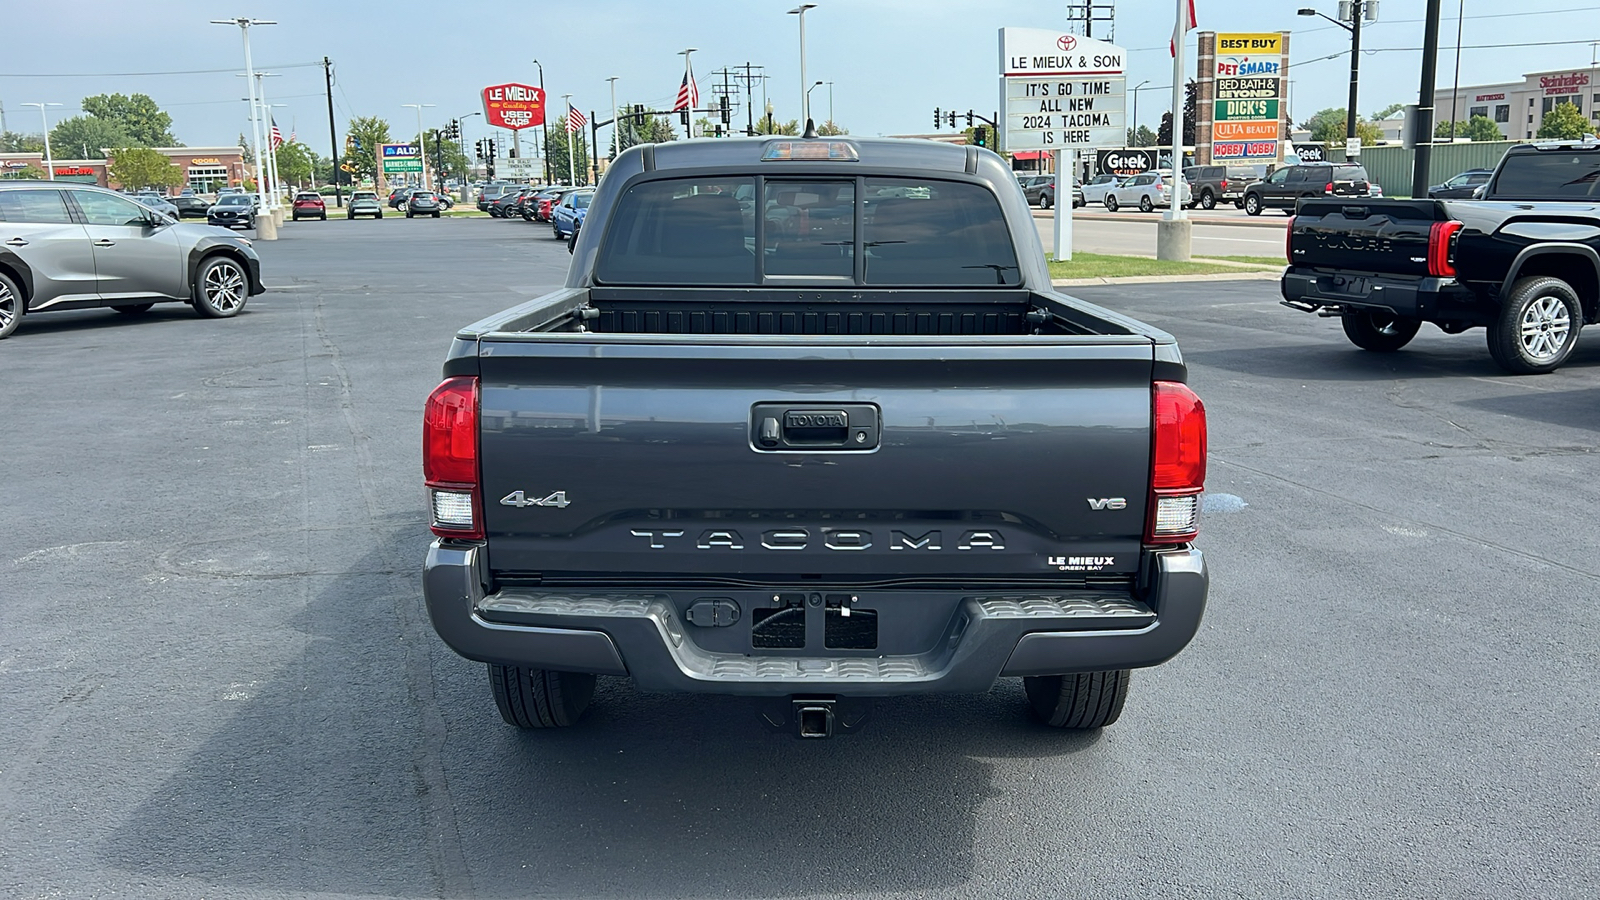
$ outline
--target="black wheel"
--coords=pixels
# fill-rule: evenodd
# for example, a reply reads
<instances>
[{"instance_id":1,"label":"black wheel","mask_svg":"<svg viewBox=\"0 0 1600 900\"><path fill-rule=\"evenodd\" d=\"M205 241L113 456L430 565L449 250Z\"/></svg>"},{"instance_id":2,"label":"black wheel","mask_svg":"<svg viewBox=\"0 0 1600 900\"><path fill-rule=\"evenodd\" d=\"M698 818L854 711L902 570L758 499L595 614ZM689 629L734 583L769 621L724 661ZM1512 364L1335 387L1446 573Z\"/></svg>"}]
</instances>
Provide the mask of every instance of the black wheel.
<instances>
[{"instance_id":1,"label":"black wheel","mask_svg":"<svg viewBox=\"0 0 1600 900\"><path fill-rule=\"evenodd\" d=\"M531 223L535 221L535 219L531 212L524 210L521 213L522 218L526 221Z\"/></svg>"},{"instance_id":2,"label":"black wheel","mask_svg":"<svg viewBox=\"0 0 1600 900\"><path fill-rule=\"evenodd\" d=\"M1374 352L1393 352L1399 350L1411 341L1420 330L1421 320L1397 316L1384 310L1358 310L1345 313L1341 318L1344 331L1351 342L1362 349Z\"/></svg>"},{"instance_id":3,"label":"black wheel","mask_svg":"<svg viewBox=\"0 0 1600 900\"><path fill-rule=\"evenodd\" d=\"M1496 363L1511 374L1540 374L1552 372L1564 363L1575 347L1583 324L1582 306L1572 288L1564 281L1552 277L1537 276L1518 279L1513 285L1496 321L1488 330L1488 347Z\"/></svg>"},{"instance_id":4,"label":"black wheel","mask_svg":"<svg viewBox=\"0 0 1600 900\"><path fill-rule=\"evenodd\" d=\"M1205 210L1211 210L1215 208L1216 204L1216 199L1212 191L1208 190L1203 190L1198 205Z\"/></svg>"},{"instance_id":5,"label":"black wheel","mask_svg":"<svg viewBox=\"0 0 1600 900\"><path fill-rule=\"evenodd\" d=\"M139 304L124 304L112 306L112 309L120 313L129 314L141 314L149 311L155 305L152 303L143 303Z\"/></svg>"},{"instance_id":6,"label":"black wheel","mask_svg":"<svg viewBox=\"0 0 1600 900\"><path fill-rule=\"evenodd\" d=\"M327 219L327 214L324 212L320 217L321 222L322 221L326 221Z\"/></svg>"},{"instance_id":7,"label":"black wheel","mask_svg":"<svg viewBox=\"0 0 1600 900\"><path fill-rule=\"evenodd\" d=\"M1119 205L1117 200L1114 195L1108 194L1105 199L1104 203L1108 211L1115 212L1119 209Z\"/></svg>"},{"instance_id":8,"label":"black wheel","mask_svg":"<svg viewBox=\"0 0 1600 900\"><path fill-rule=\"evenodd\" d=\"M1153 211L1154 207L1153 201L1149 195L1145 195L1140 197L1139 206L1140 212L1148 213Z\"/></svg>"},{"instance_id":9,"label":"black wheel","mask_svg":"<svg viewBox=\"0 0 1600 900\"><path fill-rule=\"evenodd\" d=\"M557 240L562 240L565 236L558 227L553 226L552 229L554 238Z\"/></svg>"},{"instance_id":10,"label":"black wheel","mask_svg":"<svg viewBox=\"0 0 1600 900\"><path fill-rule=\"evenodd\" d=\"M1049 195L1041 193L1039 200L1039 205L1041 209L1049 210L1053 205L1053 200Z\"/></svg>"},{"instance_id":11,"label":"black wheel","mask_svg":"<svg viewBox=\"0 0 1600 900\"><path fill-rule=\"evenodd\" d=\"M413 218L413 214L411 210L407 210L405 214L406 218Z\"/></svg>"},{"instance_id":12,"label":"black wheel","mask_svg":"<svg viewBox=\"0 0 1600 900\"><path fill-rule=\"evenodd\" d=\"M562 672L488 664L490 686L497 708L506 723L520 728L531 729L566 727L574 724L587 708L593 696L596 680L594 674Z\"/></svg>"},{"instance_id":13,"label":"black wheel","mask_svg":"<svg viewBox=\"0 0 1600 900\"><path fill-rule=\"evenodd\" d=\"M382 219L385 215L380 211L374 215L374 219Z\"/></svg>"},{"instance_id":14,"label":"black wheel","mask_svg":"<svg viewBox=\"0 0 1600 900\"><path fill-rule=\"evenodd\" d=\"M567 240L567 247L569 251L569 255L575 253L575 245L578 234L577 230L574 231Z\"/></svg>"},{"instance_id":15,"label":"black wheel","mask_svg":"<svg viewBox=\"0 0 1600 900\"><path fill-rule=\"evenodd\" d=\"M347 213L347 220L354 220L356 217L354 213Z\"/></svg>"},{"instance_id":16,"label":"black wheel","mask_svg":"<svg viewBox=\"0 0 1600 900\"><path fill-rule=\"evenodd\" d=\"M20 290L14 281L0 273L0 340L8 337L19 327L21 318L25 311L25 304Z\"/></svg>"},{"instance_id":17,"label":"black wheel","mask_svg":"<svg viewBox=\"0 0 1600 900\"><path fill-rule=\"evenodd\" d=\"M244 267L231 257L217 256L204 261L199 267L193 288L194 292L193 305L200 315L211 318L226 318L236 316L244 307L248 299L249 283Z\"/></svg>"},{"instance_id":18,"label":"black wheel","mask_svg":"<svg viewBox=\"0 0 1600 900\"><path fill-rule=\"evenodd\" d=\"M1052 727L1074 729L1092 729L1112 725L1120 716L1127 696L1130 677L1128 669L1115 671L1024 678L1025 691L1032 710L1041 721Z\"/></svg>"},{"instance_id":19,"label":"black wheel","mask_svg":"<svg viewBox=\"0 0 1600 900\"><path fill-rule=\"evenodd\" d=\"M432 217L436 218L440 218L441 217L441 213L439 211L435 211L432 215Z\"/></svg>"},{"instance_id":20,"label":"black wheel","mask_svg":"<svg viewBox=\"0 0 1600 900\"><path fill-rule=\"evenodd\" d=\"M1243 207L1247 214L1253 216L1259 216L1262 210L1261 202L1258 195L1248 194L1244 197Z\"/></svg>"}]
</instances>

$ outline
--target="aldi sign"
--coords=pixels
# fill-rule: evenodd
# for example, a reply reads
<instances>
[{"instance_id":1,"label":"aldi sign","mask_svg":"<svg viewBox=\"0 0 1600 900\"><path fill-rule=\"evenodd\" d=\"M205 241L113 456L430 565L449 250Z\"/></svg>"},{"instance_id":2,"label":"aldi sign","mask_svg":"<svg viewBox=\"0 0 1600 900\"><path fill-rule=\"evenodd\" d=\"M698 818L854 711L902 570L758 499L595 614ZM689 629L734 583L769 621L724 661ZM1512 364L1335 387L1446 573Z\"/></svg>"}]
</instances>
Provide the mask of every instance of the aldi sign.
<instances>
[{"instance_id":1,"label":"aldi sign","mask_svg":"<svg viewBox=\"0 0 1600 900\"><path fill-rule=\"evenodd\" d=\"M418 173L423 172L423 162L418 148L414 145L408 144L381 144L378 151L383 175Z\"/></svg>"},{"instance_id":2,"label":"aldi sign","mask_svg":"<svg viewBox=\"0 0 1600 900\"><path fill-rule=\"evenodd\" d=\"M545 92L539 87L514 83L486 87L482 91L483 108L485 117L489 125L512 130L519 130L543 125L545 121Z\"/></svg>"}]
</instances>

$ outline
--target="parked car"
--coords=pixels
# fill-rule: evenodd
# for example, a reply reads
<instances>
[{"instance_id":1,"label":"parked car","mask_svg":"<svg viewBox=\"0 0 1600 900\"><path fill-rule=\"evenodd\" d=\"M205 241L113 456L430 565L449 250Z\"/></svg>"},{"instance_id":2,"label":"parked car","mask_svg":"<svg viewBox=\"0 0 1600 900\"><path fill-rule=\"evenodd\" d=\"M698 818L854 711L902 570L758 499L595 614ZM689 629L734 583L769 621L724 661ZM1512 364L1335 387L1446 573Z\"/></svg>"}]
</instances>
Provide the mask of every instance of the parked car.
<instances>
[{"instance_id":1,"label":"parked car","mask_svg":"<svg viewBox=\"0 0 1600 900\"><path fill-rule=\"evenodd\" d=\"M437 194L431 191L421 190L414 190L407 196L405 216L409 218L419 215L430 215L435 218L440 218L443 206Z\"/></svg>"},{"instance_id":2,"label":"parked car","mask_svg":"<svg viewBox=\"0 0 1600 900\"><path fill-rule=\"evenodd\" d=\"M1218 203L1227 202L1241 204L1246 187L1259 179L1252 167L1245 165L1228 166L1220 165L1190 166L1184 170L1184 176L1190 185L1193 201L1189 205L1208 210L1213 209Z\"/></svg>"},{"instance_id":3,"label":"parked car","mask_svg":"<svg viewBox=\"0 0 1600 900\"><path fill-rule=\"evenodd\" d=\"M555 239L559 240L568 238L576 232L576 221L580 212L587 209L594 195L594 189L572 190L562 197L560 201L553 205L551 211L551 222Z\"/></svg>"},{"instance_id":4,"label":"parked car","mask_svg":"<svg viewBox=\"0 0 1600 900\"><path fill-rule=\"evenodd\" d=\"M570 186L552 186L534 196L531 202L535 202L535 220L546 222L550 221L551 209L561 198L564 194L577 188Z\"/></svg>"},{"instance_id":5,"label":"parked car","mask_svg":"<svg viewBox=\"0 0 1600 900\"><path fill-rule=\"evenodd\" d=\"M142 204L165 215L175 219L181 218L179 209L165 197L153 192L140 192L132 195L133 199Z\"/></svg>"},{"instance_id":6,"label":"parked car","mask_svg":"<svg viewBox=\"0 0 1600 900\"><path fill-rule=\"evenodd\" d=\"M1113 724L1123 711L1133 669L1158 665L1178 655L1200 630L1210 579L1197 541L1206 464L1206 414L1171 334L1055 291L1033 220L999 156L931 142L834 137L636 145L619 155L597 191L583 256L573 255L565 287L453 331L443 375L421 414L423 469L433 541L421 558L428 619L446 646L480 664L498 712L514 728L557 729L579 724L600 675L628 677L639 691L754 697L770 724L811 739L855 730L868 698L986 693L1008 678L1042 727L1081 732ZM767 212L781 208L806 225L762 248ZM951 719L930 698L904 713ZM756 195L756 217L746 217L740 194Z\"/></svg>"},{"instance_id":7,"label":"parked car","mask_svg":"<svg viewBox=\"0 0 1600 900\"><path fill-rule=\"evenodd\" d=\"M1334 195L1302 200L1288 230L1288 264L1279 286L1286 306L1322 316L1338 316L1349 341L1364 350L1388 354L1408 345L1426 321L1450 335L1485 327L1489 355L1502 370L1517 375L1549 373L1569 359L1585 325L1600 324L1600 143L1567 141L1518 144L1507 150L1478 197L1406 200L1369 198L1357 205Z\"/></svg>"},{"instance_id":8,"label":"parked car","mask_svg":"<svg viewBox=\"0 0 1600 900\"><path fill-rule=\"evenodd\" d=\"M1099 204L1104 205L1107 193L1129 177L1122 176L1112 173L1103 173L1093 177L1080 188L1086 203Z\"/></svg>"},{"instance_id":9,"label":"parked car","mask_svg":"<svg viewBox=\"0 0 1600 900\"><path fill-rule=\"evenodd\" d=\"M1487 184L1492 174L1491 169L1472 169L1460 173L1448 179L1441 184L1429 187L1427 195L1429 199L1471 198L1478 188Z\"/></svg>"},{"instance_id":10,"label":"parked car","mask_svg":"<svg viewBox=\"0 0 1600 900\"><path fill-rule=\"evenodd\" d=\"M383 206L375 192L358 190L352 193L346 209L347 219L353 219L358 216L369 215L374 218L381 219L384 215Z\"/></svg>"},{"instance_id":11,"label":"parked car","mask_svg":"<svg viewBox=\"0 0 1600 900\"><path fill-rule=\"evenodd\" d=\"M1254 216L1269 208L1280 209L1292 215L1299 200L1311 198L1345 198L1369 196L1369 181L1367 171L1360 164L1338 163L1305 163L1279 167L1264 179L1247 187L1243 199L1243 207L1248 214Z\"/></svg>"},{"instance_id":12,"label":"parked car","mask_svg":"<svg viewBox=\"0 0 1600 900\"><path fill-rule=\"evenodd\" d=\"M1072 187L1073 207L1078 208L1086 207L1087 203L1082 186L1074 179Z\"/></svg>"},{"instance_id":13,"label":"parked car","mask_svg":"<svg viewBox=\"0 0 1600 900\"><path fill-rule=\"evenodd\" d=\"M291 221L297 221L302 218L315 218L326 221L327 215L325 202L321 195L314 192L300 192L294 197L291 209Z\"/></svg>"},{"instance_id":14,"label":"parked car","mask_svg":"<svg viewBox=\"0 0 1600 900\"><path fill-rule=\"evenodd\" d=\"M476 204L479 211L489 212L491 204L502 196L508 191L514 189L519 186L506 182L488 182L481 187L476 200Z\"/></svg>"},{"instance_id":15,"label":"parked car","mask_svg":"<svg viewBox=\"0 0 1600 900\"><path fill-rule=\"evenodd\" d=\"M387 201L390 207L397 210L403 210L411 192L419 189L413 186L400 186L392 190Z\"/></svg>"},{"instance_id":16,"label":"parked car","mask_svg":"<svg viewBox=\"0 0 1600 900\"><path fill-rule=\"evenodd\" d=\"M207 210L207 224L229 228L255 228L258 199L253 195L234 193L220 196L215 204Z\"/></svg>"},{"instance_id":17,"label":"parked car","mask_svg":"<svg viewBox=\"0 0 1600 900\"><path fill-rule=\"evenodd\" d=\"M523 201L535 188L528 186L511 186L511 188L502 194L490 204L489 211L491 216L504 219L511 219L519 216L520 205Z\"/></svg>"},{"instance_id":18,"label":"parked car","mask_svg":"<svg viewBox=\"0 0 1600 900\"><path fill-rule=\"evenodd\" d=\"M1123 206L1136 206L1141 212L1150 212L1157 208L1170 206L1172 202L1170 179L1165 173L1152 171L1130 177L1106 193L1104 204L1108 210L1114 212ZM1188 205L1192 200L1192 192L1187 181L1181 181L1178 203Z\"/></svg>"},{"instance_id":19,"label":"parked car","mask_svg":"<svg viewBox=\"0 0 1600 900\"><path fill-rule=\"evenodd\" d=\"M51 311L108 307L124 314L142 314L159 302L191 302L201 316L216 318L232 317L242 311L249 296L262 293L258 258L249 241L202 225L181 222L109 190L87 185L65 185L56 181L0 181L0 339L13 334L23 316Z\"/></svg>"},{"instance_id":20,"label":"parked car","mask_svg":"<svg viewBox=\"0 0 1600 900\"><path fill-rule=\"evenodd\" d=\"M1054 184L1055 176L1051 174L1026 175L1019 179L1019 184L1028 203L1047 209L1054 203ZM1050 194L1049 199L1045 199L1046 189Z\"/></svg>"},{"instance_id":21,"label":"parked car","mask_svg":"<svg viewBox=\"0 0 1600 900\"><path fill-rule=\"evenodd\" d=\"M211 204L201 197L190 194L179 196L171 201L177 210L179 218L205 217Z\"/></svg>"}]
</instances>

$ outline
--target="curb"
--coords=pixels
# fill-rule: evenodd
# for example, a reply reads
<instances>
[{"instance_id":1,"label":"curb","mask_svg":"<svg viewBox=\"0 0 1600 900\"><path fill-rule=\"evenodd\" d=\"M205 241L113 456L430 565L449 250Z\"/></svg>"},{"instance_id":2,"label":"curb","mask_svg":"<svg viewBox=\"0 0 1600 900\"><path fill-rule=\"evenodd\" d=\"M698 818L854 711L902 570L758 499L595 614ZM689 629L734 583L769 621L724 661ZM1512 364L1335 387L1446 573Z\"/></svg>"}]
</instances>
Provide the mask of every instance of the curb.
<instances>
[{"instance_id":1,"label":"curb","mask_svg":"<svg viewBox=\"0 0 1600 900\"><path fill-rule=\"evenodd\" d=\"M1278 281L1282 273L1267 271L1206 274L1111 277L1079 278L1075 279L1053 280L1051 285L1059 287L1135 284L1163 284L1193 282L1262 281Z\"/></svg>"},{"instance_id":2,"label":"curb","mask_svg":"<svg viewBox=\"0 0 1600 900\"><path fill-rule=\"evenodd\" d=\"M1288 217L1278 216L1264 220L1258 216L1243 219L1202 216L1198 217L1191 215L1188 219L1196 224L1280 229L1288 224ZM1154 222L1159 221L1159 217L1136 213L1127 215L1107 212L1088 212L1074 211L1073 221ZM1053 217L1054 210L1040 210L1035 208L1032 213L1036 219Z\"/></svg>"}]
</instances>

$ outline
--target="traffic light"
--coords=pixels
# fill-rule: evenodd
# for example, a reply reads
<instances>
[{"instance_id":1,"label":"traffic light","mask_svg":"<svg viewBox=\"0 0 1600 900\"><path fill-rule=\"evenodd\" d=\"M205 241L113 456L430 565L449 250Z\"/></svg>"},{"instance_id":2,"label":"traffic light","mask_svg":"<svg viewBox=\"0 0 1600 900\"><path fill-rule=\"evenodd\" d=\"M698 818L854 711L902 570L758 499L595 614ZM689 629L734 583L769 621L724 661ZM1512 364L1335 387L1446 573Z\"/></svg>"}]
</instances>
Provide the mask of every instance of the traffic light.
<instances>
[{"instance_id":1,"label":"traffic light","mask_svg":"<svg viewBox=\"0 0 1600 900\"><path fill-rule=\"evenodd\" d=\"M974 130L974 145L981 147L987 147L988 134L985 126L979 125Z\"/></svg>"},{"instance_id":2,"label":"traffic light","mask_svg":"<svg viewBox=\"0 0 1600 900\"><path fill-rule=\"evenodd\" d=\"M947 113L947 119L949 127L954 128L956 127L956 122L957 114L954 110Z\"/></svg>"},{"instance_id":3,"label":"traffic light","mask_svg":"<svg viewBox=\"0 0 1600 900\"><path fill-rule=\"evenodd\" d=\"M690 112L687 108L681 111L680 119L682 125L687 129L690 125Z\"/></svg>"},{"instance_id":4,"label":"traffic light","mask_svg":"<svg viewBox=\"0 0 1600 900\"><path fill-rule=\"evenodd\" d=\"M497 156L497 149L496 140L493 138L488 138L486 144L486 158L493 161Z\"/></svg>"},{"instance_id":5,"label":"traffic light","mask_svg":"<svg viewBox=\"0 0 1600 900\"><path fill-rule=\"evenodd\" d=\"M720 107L720 119L723 125L729 124L731 120L731 113L729 97L725 94L720 97L719 109Z\"/></svg>"},{"instance_id":6,"label":"traffic light","mask_svg":"<svg viewBox=\"0 0 1600 900\"><path fill-rule=\"evenodd\" d=\"M453 141L459 141L461 137L461 129L459 120L452 120L449 127L450 131L449 135L449 139Z\"/></svg>"},{"instance_id":7,"label":"traffic light","mask_svg":"<svg viewBox=\"0 0 1600 900\"><path fill-rule=\"evenodd\" d=\"M933 114L934 125L936 130L940 129L942 125L942 116L940 107L935 107Z\"/></svg>"},{"instance_id":8,"label":"traffic light","mask_svg":"<svg viewBox=\"0 0 1600 900\"><path fill-rule=\"evenodd\" d=\"M633 108L632 114L636 124L642 126L645 118L645 107L641 104L635 104Z\"/></svg>"},{"instance_id":9,"label":"traffic light","mask_svg":"<svg viewBox=\"0 0 1600 900\"><path fill-rule=\"evenodd\" d=\"M974 111L968 110L965 115L966 123L967 127L972 127L974 120Z\"/></svg>"},{"instance_id":10,"label":"traffic light","mask_svg":"<svg viewBox=\"0 0 1600 900\"><path fill-rule=\"evenodd\" d=\"M482 160L484 157L484 140L480 138L476 141L474 146L475 158Z\"/></svg>"}]
</instances>

